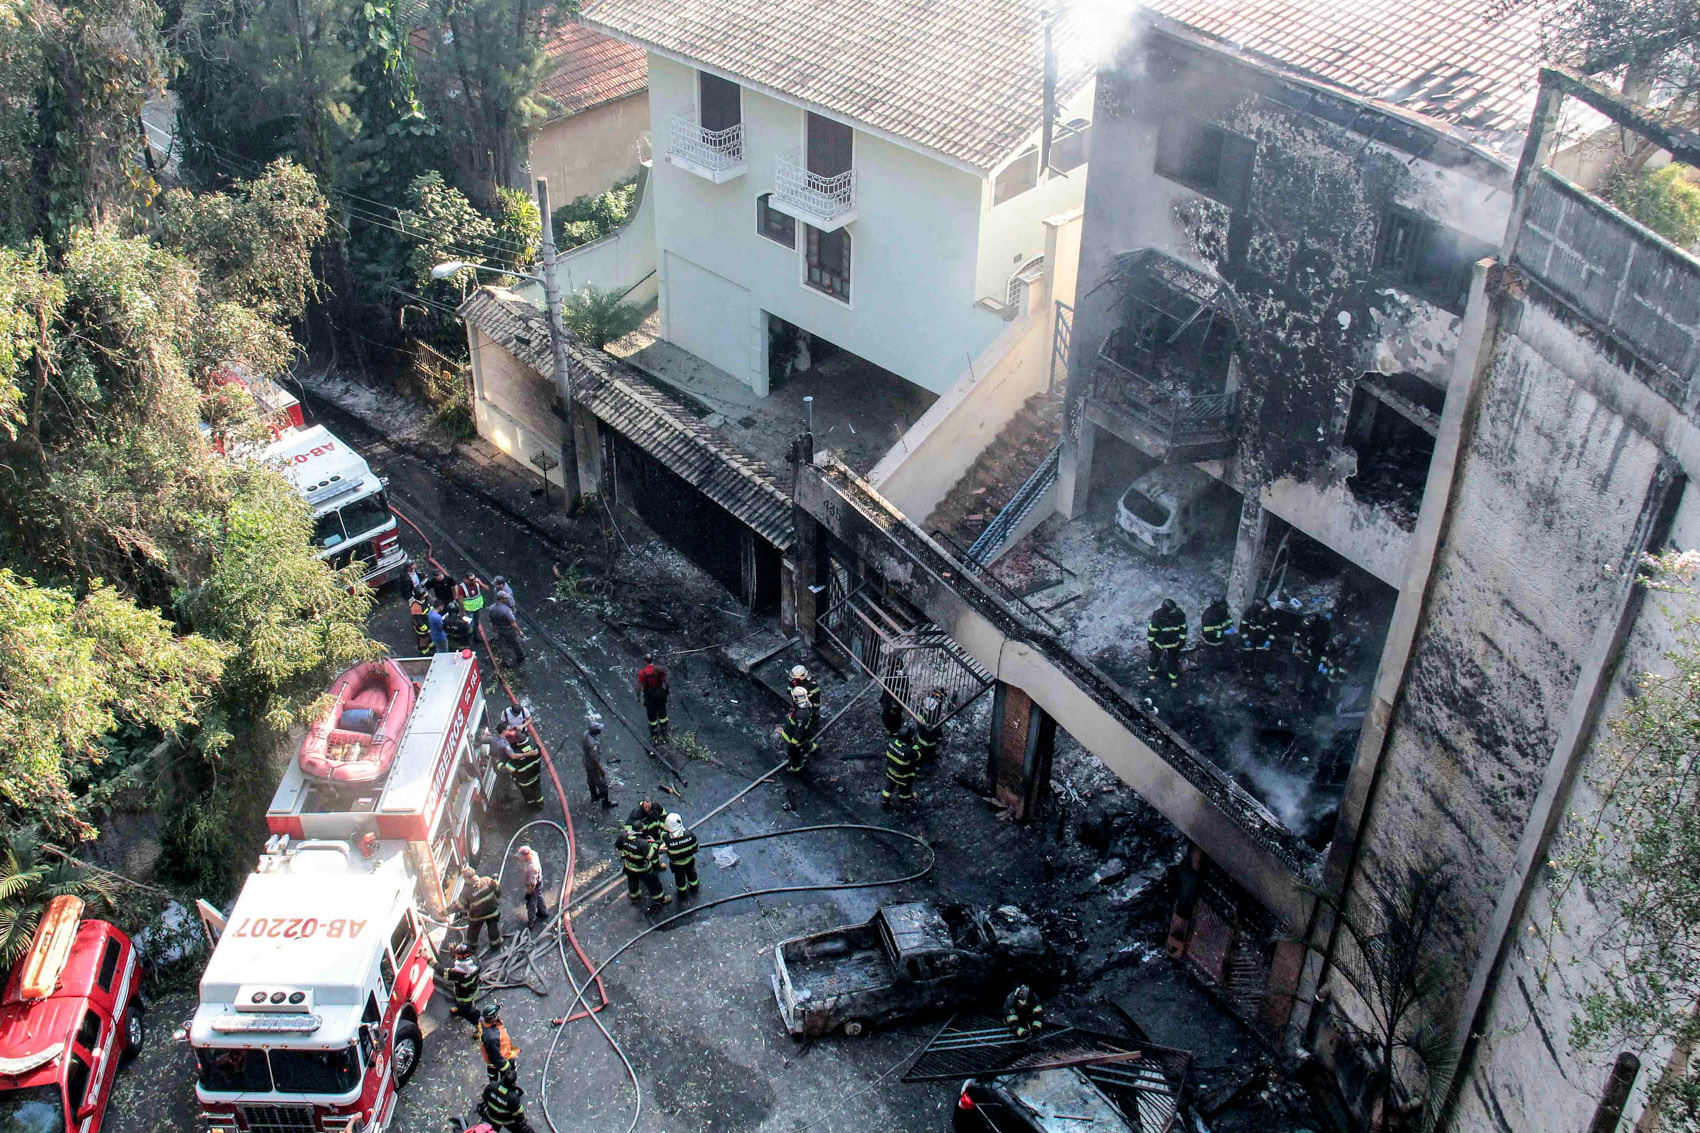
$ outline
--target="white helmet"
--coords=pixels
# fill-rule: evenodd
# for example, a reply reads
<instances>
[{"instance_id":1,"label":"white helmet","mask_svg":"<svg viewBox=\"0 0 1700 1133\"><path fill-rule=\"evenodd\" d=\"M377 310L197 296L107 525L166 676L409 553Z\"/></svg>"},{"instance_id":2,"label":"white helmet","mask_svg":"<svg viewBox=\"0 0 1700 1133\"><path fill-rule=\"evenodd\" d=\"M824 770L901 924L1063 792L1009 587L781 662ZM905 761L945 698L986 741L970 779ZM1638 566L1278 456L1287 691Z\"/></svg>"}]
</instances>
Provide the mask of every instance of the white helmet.
<instances>
[{"instance_id":1,"label":"white helmet","mask_svg":"<svg viewBox=\"0 0 1700 1133\"><path fill-rule=\"evenodd\" d=\"M808 691L804 688L800 687L796 687L792 689L792 699L795 706L800 707L804 707L810 705L810 699Z\"/></svg>"},{"instance_id":2,"label":"white helmet","mask_svg":"<svg viewBox=\"0 0 1700 1133\"><path fill-rule=\"evenodd\" d=\"M664 823L667 833L674 836L681 836L686 832L681 816L677 813L669 813L665 816Z\"/></svg>"},{"instance_id":3,"label":"white helmet","mask_svg":"<svg viewBox=\"0 0 1700 1133\"><path fill-rule=\"evenodd\" d=\"M803 665L799 664L792 667L789 674L792 680L799 680L806 679L808 675L806 668Z\"/></svg>"}]
</instances>

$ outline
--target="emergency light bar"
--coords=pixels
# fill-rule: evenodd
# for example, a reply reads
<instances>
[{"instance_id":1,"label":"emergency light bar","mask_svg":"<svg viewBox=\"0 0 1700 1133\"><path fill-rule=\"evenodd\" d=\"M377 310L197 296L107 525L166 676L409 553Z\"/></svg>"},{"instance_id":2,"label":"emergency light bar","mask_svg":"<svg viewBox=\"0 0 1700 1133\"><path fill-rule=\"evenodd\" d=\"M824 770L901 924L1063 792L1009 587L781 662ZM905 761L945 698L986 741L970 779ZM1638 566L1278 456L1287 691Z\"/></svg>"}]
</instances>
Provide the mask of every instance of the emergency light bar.
<instances>
[{"instance_id":1,"label":"emergency light bar","mask_svg":"<svg viewBox=\"0 0 1700 1133\"><path fill-rule=\"evenodd\" d=\"M243 1033L294 1034L312 1034L322 1027L322 1019L318 1014L294 1015L287 1014L267 1015L241 1014L225 1014L213 1018L209 1025L214 1032L228 1034Z\"/></svg>"},{"instance_id":2,"label":"emergency light bar","mask_svg":"<svg viewBox=\"0 0 1700 1133\"><path fill-rule=\"evenodd\" d=\"M71 895L62 895L52 900L38 925L24 963L20 991L21 998L26 1001L44 999L51 995L59 982L74 942L85 905L81 898Z\"/></svg>"}]
</instances>

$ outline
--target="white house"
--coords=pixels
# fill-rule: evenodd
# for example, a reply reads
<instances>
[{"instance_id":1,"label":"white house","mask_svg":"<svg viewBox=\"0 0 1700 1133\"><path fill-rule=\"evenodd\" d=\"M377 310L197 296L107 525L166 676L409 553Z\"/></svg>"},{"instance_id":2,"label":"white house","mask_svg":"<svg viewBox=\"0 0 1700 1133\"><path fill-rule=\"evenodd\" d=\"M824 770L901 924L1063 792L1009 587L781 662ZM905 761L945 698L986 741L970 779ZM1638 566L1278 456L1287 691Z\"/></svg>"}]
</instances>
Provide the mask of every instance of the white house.
<instances>
[{"instance_id":1,"label":"white house","mask_svg":"<svg viewBox=\"0 0 1700 1133\"><path fill-rule=\"evenodd\" d=\"M1028 284L1045 272L1046 219L1079 207L1084 198L1094 60L1086 21L1060 9L1056 0L666 0L599 0L586 6L584 23L648 51L660 313L664 337L767 394L769 344L788 324L938 394L955 384L1026 308Z\"/></svg>"}]
</instances>

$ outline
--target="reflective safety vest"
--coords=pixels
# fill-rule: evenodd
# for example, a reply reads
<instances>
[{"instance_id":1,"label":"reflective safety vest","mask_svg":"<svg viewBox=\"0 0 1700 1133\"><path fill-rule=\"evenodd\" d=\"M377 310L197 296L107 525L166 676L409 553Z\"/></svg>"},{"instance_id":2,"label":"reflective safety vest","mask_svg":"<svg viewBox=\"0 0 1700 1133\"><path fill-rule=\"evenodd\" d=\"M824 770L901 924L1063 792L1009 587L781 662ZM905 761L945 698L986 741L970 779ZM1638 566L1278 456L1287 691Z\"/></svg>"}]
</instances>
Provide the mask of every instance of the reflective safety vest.
<instances>
[{"instance_id":1,"label":"reflective safety vest","mask_svg":"<svg viewBox=\"0 0 1700 1133\"><path fill-rule=\"evenodd\" d=\"M665 843L669 858L673 866L687 866L693 863L695 855L699 847L699 842L696 836L688 830L684 834L675 836L670 834L666 836Z\"/></svg>"},{"instance_id":2,"label":"reflective safety vest","mask_svg":"<svg viewBox=\"0 0 1700 1133\"><path fill-rule=\"evenodd\" d=\"M479 1025L480 1048L487 1065L505 1066L514 1062L520 1052L518 1047L513 1043L503 1023L499 1021L492 1023L481 1021ZM500 1062L492 1060L492 1046L499 1052ZM496 1043L490 1043L489 1038L492 1028L495 1032Z\"/></svg>"},{"instance_id":3,"label":"reflective safety vest","mask_svg":"<svg viewBox=\"0 0 1700 1133\"><path fill-rule=\"evenodd\" d=\"M455 594L460 603L462 610L469 614L475 613L483 609L486 601L484 590L482 586L477 584L469 585L465 583L456 584Z\"/></svg>"}]
</instances>

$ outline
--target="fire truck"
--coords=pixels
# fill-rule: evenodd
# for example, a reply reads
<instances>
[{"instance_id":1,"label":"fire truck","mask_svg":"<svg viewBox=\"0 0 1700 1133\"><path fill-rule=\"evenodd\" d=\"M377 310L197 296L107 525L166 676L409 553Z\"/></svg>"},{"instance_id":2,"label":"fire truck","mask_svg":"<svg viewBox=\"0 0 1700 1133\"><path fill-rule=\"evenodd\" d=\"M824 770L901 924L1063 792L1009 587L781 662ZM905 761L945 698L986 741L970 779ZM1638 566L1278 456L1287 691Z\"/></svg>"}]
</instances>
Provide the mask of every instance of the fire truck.
<instances>
[{"instance_id":1,"label":"fire truck","mask_svg":"<svg viewBox=\"0 0 1700 1133\"><path fill-rule=\"evenodd\" d=\"M362 580L376 588L397 575L407 558L400 545L396 519L389 509L386 492L387 481L375 475L363 457L321 425L288 430L263 451L260 458L281 469L312 509L315 523L313 541L319 557L338 570L357 560L363 565Z\"/></svg>"},{"instance_id":2,"label":"fire truck","mask_svg":"<svg viewBox=\"0 0 1700 1133\"><path fill-rule=\"evenodd\" d=\"M0 1130L34 1133L99 1133L119 1065L129 1060L144 1042L138 956L129 938L114 926L97 919L82 919L83 900L65 895L51 901L22 960L14 967L0 1001Z\"/></svg>"},{"instance_id":3,"label":"fire truck","mask_svg":"<svg viewBox=\"0 0 1700 1133\"><path fill-rule=\"evenodd\" d=\"M216 944L200 984L200 1002L187 1034L198 1061L197 1094L205 1133L379 1133L389 1126L398 1091L414 1073L424 1052L420 1018L432 994L435 944L424 915L440 917L459 892L458 866L478 856L483 811L496 777L487 750L476 741L485 709L475 657L467 651L395 662L418 684L397 751L382 778L353 785L306 776L294 761L270 803L266 849L226 917L202 902L201 914Z\"/></svg>"}]
</instances>

